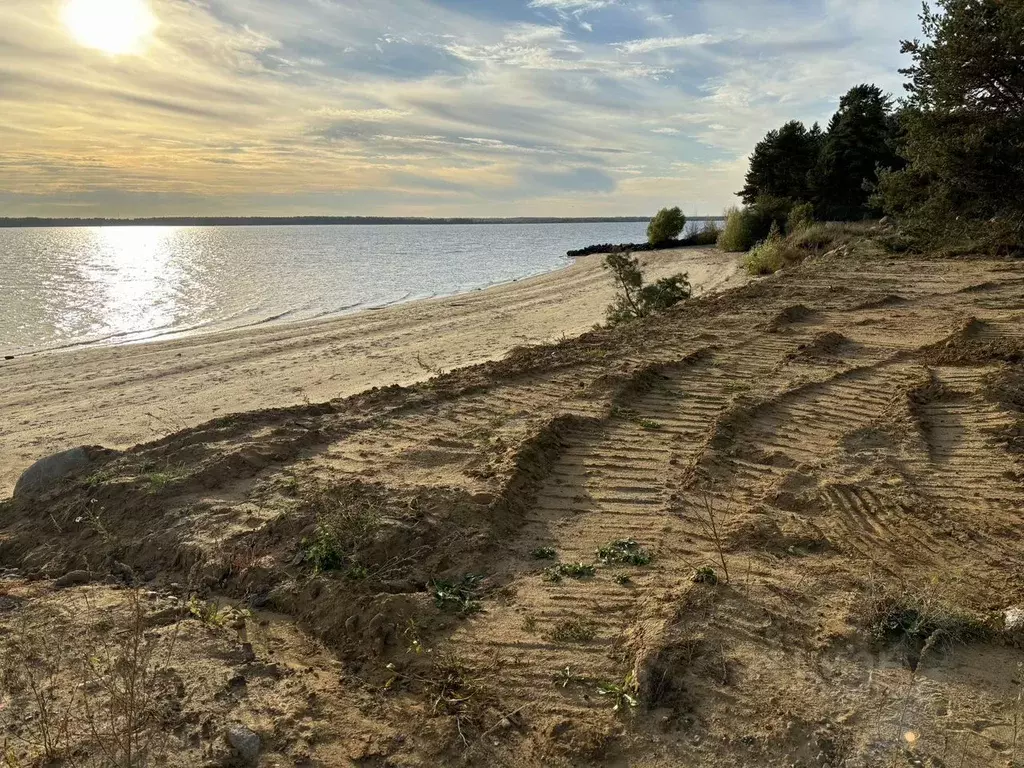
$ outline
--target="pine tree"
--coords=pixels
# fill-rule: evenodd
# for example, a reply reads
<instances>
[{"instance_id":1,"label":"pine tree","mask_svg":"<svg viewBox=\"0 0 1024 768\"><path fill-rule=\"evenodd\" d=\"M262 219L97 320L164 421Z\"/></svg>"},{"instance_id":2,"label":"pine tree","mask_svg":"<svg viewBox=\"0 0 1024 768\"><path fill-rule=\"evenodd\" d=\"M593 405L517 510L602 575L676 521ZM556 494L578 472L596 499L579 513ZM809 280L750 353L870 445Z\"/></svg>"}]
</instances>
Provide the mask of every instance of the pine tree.
<instances>
[{"instance_id":1,"label":"pine tree","mask_svg":"<svg viewBox=\"0 0 1024 768\"><path fill-rule=\"evenodd\" d=\"M746 205L753 205L761 197L787 198L793 201L809 200L808 174L816 164L820 147L820 127L816 124L809 132L800 121L791 121L779 129L771 131L756 146L752 155L744 189L739 193Z\"/></svg>"},{"instance_id":2,"label":"pine tree","mask_svg":"<svg viewBox=\"0 0 1024 768\"><path fill-rule=\"evenodd\" d=\"M1024 242L1024 132L1024 0L939 0L935 12L926 5L921 18L926 41L903 42L903 51L913 57L913 65L900 71L909 78L902 128L903 151L910 163L908 170L883 177L880 196L888 212L916 221L920 232L936 235L962 233L967 221L986 221L983 231L1003 230L1011 242Z\"/></svg>"},{"instance_id":3,"label":"pine tree","mask_svg":"<svg viewBox=\"0 0 1024 768\"><path fill-rule=\"evenodd\" d=\"M863 218L870 213L869 200L871 187L876 183L879 168L891 169L903 166L893 144L892 100L876 86L864 84L852 88L841 100L839 109L833 117L823 138L820 156L810 176L811 195L815 203L818 217L822 219L853 220Z\"/></svg>"}]
</instances>

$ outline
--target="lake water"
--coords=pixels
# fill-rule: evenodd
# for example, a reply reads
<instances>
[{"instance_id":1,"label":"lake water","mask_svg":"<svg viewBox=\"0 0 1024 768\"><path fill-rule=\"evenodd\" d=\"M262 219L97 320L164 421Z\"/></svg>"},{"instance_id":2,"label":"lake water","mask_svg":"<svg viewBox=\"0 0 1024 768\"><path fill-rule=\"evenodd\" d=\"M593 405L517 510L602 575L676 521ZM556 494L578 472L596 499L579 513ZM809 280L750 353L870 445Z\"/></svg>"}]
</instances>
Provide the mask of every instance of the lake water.
<instances>
[{"instance_id":1,"label":"lake water","mask_svg":"<svg viewBox=\"0 0 1024 768\"><path fill-rule=\"evenodd\" d=\"M416 299L460 293L557 269L569 263L566 250L604 242L636 242L645 239L644 223L591 224L190 227L117 227L0 229L0 354L10 355L76 345L128 343L185 334L317 318L375 308Z\"/></svg>"}]
</instances>

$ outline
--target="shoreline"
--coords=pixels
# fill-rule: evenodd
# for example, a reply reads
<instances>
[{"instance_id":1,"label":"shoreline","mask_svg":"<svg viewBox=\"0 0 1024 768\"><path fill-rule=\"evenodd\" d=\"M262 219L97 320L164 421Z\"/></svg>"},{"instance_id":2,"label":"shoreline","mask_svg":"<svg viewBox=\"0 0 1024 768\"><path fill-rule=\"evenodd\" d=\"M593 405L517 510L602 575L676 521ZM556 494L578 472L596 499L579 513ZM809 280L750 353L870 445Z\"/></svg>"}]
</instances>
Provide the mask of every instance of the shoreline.
<instances>
[{"instance_id":1,"label":"shoreline","mask_svg":"<svg viewBox=\"0 0 1024 768\"><path fill-rule=\"evenodd\" d=\"M204 333L173 339L32 353L0 362L5 387L0 400L6 423L0 430L0 497L8 496L21 472L37 459L77 445L96 444L122 449L232 413L341 398L378 386L410 384L431 377L438 369L449 370L503 357L512 347L544 343L583 333L601 320L615 290L597 255L580 258L563 268L512 282L445 297L423 299L354 314ZM746 281L738 257L711 249L691 248L647 254L646 274L651 281L680 271L688 272L695 287L710 291L732 287Z\"/></svg>"},{"instance_id":2,"label":"shoreline","mask_svg":"<svg viewBox=\"0 0 1024 768\"><path fill-rule=\"evenodd\" d=\"M434 294L429 296L412 296L408 292L403 298L377 305L366 305L362 302L335 310L326 310L310 317L291 320L285 318L297 310L289 309L272 316L238 325L207 330L210 323L172 330L154 329L114 333L94 339L71 341L60 345L35 348L24 351L3 351L0 355L0 362L16 360L38 355L60 354L82 350L119 348L192 339L218 334L245 333L262 328L282 328L288 326L332 322L366 313L378 312L421 302L445 300L473 294L544 277L571 268L578 257L565 257L563 263L550 269L531 273L521 277L498 281L460 291ZM120 341L112 341L148 333L152 335Z\"/></svg>"}]
</instances>

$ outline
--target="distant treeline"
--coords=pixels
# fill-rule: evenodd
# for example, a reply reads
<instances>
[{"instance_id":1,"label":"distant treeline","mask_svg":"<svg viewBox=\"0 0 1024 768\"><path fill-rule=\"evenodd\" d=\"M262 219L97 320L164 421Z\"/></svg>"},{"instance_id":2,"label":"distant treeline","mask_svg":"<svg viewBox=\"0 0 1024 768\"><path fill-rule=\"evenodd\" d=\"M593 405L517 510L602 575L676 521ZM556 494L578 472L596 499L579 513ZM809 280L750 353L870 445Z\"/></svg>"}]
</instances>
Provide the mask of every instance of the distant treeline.
<instances>
[{"instance_id":1,"label":"distant treeline","mask_svg":"<svg viewBox=\"0 0 1024 768\"><path fill-rule=\"evenodd\" d=\"M0 218L0 227L84 227L107 226L248 226L289 225L402 225L425 224L429 225L587 223L646 223L650 217L596 217L574 218L541 217L493 218L453 218L346 216L299 216L295 217L156 217L125 219L103 218L46 218L38 217Z\"/></svg>"}]
</instances>

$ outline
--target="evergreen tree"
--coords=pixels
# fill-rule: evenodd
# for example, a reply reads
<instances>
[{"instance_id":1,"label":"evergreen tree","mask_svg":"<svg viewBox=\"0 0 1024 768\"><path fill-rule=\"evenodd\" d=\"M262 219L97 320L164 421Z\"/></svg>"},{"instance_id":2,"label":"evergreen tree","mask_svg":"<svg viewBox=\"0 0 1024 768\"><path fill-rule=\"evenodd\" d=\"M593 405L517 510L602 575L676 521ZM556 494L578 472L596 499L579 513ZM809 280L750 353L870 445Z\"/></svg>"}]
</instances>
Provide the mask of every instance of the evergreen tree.
<instances>
[{"instance_id":1,"label":"evergreen tree","mask_svg":"<svg viewBox=\"0 0 1024 768\"><path fill-rule=\"evenodd\" d=\"M903 119L903 151L911 166L906 171L885 175L880 186L886 211L918 222L918 231L936 236L962 232L966 221L985 221L984 231L1000 230L1013 242L1024 243L1024 140L1024 4L1020 0L939 0L935 12L926 5L921 18L926 41L903 42L903 52L912 55L913 65L900 71L909 78Z\"/></svg>"},{"instance_id":2,"label":"evergreen tree","mask_svg":"<svg viewBox=\"0 0 1024 768\"><path fill-rule=\"evenodd\" d=\"M739 193L746 205L753 205L759 197L787 198L794 201L809 200L808 173L816 166L821 140L821 131L817 123L809 132L800 121L791 121L779 129L769 132L756 146L750 160L750 167L743 190Z\"/></svg>"},{"instance_id":3,"label":"evergreen tree","mask_svg":"<svg viewBox=\"0 0 1024 768\"><path fill-rule=\"evenodd\" d=\"M876 182L879 168L889 169L902 167L903 163L896 151L893 141L892 101L875 85L860 85L851 89L841 100L839 110L832 118L822 141L820 156L810 176L811 195L819 218L849 220L863 218L871 212L869 205L870 190Z\"/></svg>"}]
</instances>

